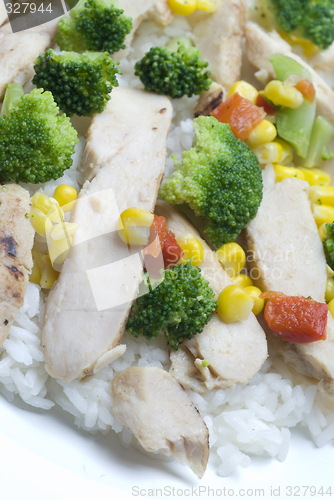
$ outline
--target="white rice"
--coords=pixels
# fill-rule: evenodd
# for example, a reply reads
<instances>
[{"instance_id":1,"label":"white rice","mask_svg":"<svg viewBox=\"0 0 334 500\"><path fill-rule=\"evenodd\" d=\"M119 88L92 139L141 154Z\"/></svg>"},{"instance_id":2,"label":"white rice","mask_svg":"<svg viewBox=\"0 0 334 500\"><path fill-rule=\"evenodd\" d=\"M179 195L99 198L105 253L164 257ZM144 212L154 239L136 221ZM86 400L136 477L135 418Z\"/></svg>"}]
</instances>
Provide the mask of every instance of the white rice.
<instances>
[{"instance_id":1,"label":"white rice","mask_svg":"<svg viewBox=\"0 0 334 500\"><path fill-rule=\"evenodd\" d=\"M220 476L227 476L237 468L249 466L253 455L275 457L282 462L288 454L291 427L305 427L317 446L322 446L334 439L334 424L333 403L319 392L317 386L293 375L279 358L272 356L248 384L240 384L234 389L210 391L203 396L189 390L188 394L202 415L210 431L211 456ZM124 355L88 379L67 384L49 377L45 370L40 338L46 298L46 294L36 285L29 283L24 304L12 326L7 339L0 351L0 392L11 402L16 395L29 405L47 410L57 404L73 416L75 425L88 431L106 433L113 429L120 437L125 446L129 446L133 439L131 432L116 420L112 410L110 381L119 372L131 366L145 366L152 365L169 370L169 360L166 341L162 338L147 341L143 337L136 339L126 333L121 341L128 346ZM192 36L186 18L176 18L172 24L163 31L152 22L146 22L140 28L129 57L121 62L123 73L119 84L141 88L141 83L134 75L133 68L135 61L141 58L150 47L167 43L171 37L185 35ZM173 123L167 142L167 175L173 171L173 163L169 155L174 154L181 158L183 150L191 146L193 138L192 115L195 98L185 98L173 101L174 113ZM26 185L31 194L40 189L51 195L58 184L67 183L78 189L82 182L78 170L85 139L81 136L74 157L74 164L61 179L41 185ZM273 167L269 164L263 172L265 187L271 187L274 181ZM78 125L84 130L90 121L84 119Z\"/></svg>"}]
</instances>

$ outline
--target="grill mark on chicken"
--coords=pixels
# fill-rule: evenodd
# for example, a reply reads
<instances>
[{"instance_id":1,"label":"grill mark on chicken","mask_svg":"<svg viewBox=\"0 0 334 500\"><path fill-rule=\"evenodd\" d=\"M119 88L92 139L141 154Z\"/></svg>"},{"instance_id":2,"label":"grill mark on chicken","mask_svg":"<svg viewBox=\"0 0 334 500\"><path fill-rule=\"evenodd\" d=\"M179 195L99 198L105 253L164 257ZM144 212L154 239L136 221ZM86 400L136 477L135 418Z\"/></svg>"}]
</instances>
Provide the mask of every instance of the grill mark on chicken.
<instances>
[{"instance_id":1,"label":"grill mark on chicken","mask_svg":"<svg viewBox=\"0 0 334 500\"><path fill-rule=\"evenodd\" d=\"M202 116L209 116L214 109L220 105L223 101L223 92L221 92L218 96L213 99L210 103L207 103L207 105L203 110L198 112L199 113L195 113L195 117Z\"/></svg>"},{"instance_id":2,"label":"grill mark on chicken","mask_svg":"<svg viewBox=\"0 0 334 500\"><path fill-rule=\"evenodd\" d=\"M0 245L2 245L4 249L7 254L8 255L12 257L16 257L17 255L16 249L17 243L11 236L7 236L4 238L0 238Z\"/></svg>"},{"instance_id":3,"label":"grill mark on chicken","mask_svg":"<svg viewBox=\"0 0 334 500\"><path fill-rule=\"evenodd\" d=\"M197 117L202 115L205 116L209 116L214 109L220 105L223 101L225 91L223 87L217 83L213 82L211 85L209 90L202 92L194 109L194 116Z\"/></svg>"},{"instance_id":4,"label":"grill mark on chicken","mask_svg":"<svg viewBox=\"0 0 334 500\"><path fill-rule=\"evenodd\" d=\"M13 274L16 280L18 280L21 278L19 277L24 277L24 274L20 271L14 266L8 267L10 266L6 266L9 271Z\"/></svg>"},{"instance_id":5,"label":"grill mark on chicken","mask_svg":"<svg viewBox=\"0 0 334 500\"><path fill-rule=\"evenodd\" d=\"M26 213L30 210L30 195L26 190L15 184L9 184L0 189L0 308L0 347L5 340L12 323L15 317L23 303L27 285L29 279L28 275L33 263L32 261L31 250L33 245L34 231L30 222L26 217Z\"/></svg>"}]
</instances>

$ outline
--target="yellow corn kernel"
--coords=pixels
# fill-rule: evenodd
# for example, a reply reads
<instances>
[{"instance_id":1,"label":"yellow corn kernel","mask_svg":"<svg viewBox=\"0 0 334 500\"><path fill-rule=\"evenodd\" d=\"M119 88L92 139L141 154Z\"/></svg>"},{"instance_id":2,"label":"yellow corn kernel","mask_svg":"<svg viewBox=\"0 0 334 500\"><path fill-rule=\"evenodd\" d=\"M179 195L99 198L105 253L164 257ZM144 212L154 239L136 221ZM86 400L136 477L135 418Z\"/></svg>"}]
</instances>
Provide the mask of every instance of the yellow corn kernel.
<instances>
[{"instance_id":1,"label":"yellow corn kernel","mask_svg":"<svg viewBox=\"0 0 334 500\"><path fill-rule=\"evenodd\" d=\"M301 106L304 100L303 95L293 86L284 84L284 83L278 80L271 80L266 86L264 90L264 96L271 101L274 105L287 107L295 109Z\"/></svg>"},{"instance_id":2,"label":"yellow corn kernel","mask_svg":"<svg viewBox=\"0 0 334 500\"><path fill-rule=\"evenodd\" d=\"M304 181L305 177L302 171L301 171L297 168L280 165L276 164L277 165L274 165L275 174L275 178L276 182L279 182L283 180L283 179L295 177Z\"/></svg>"},{"instance_id":3,"label":"yellow corn kernel","mask_svg":"<svg viewBox=\"0 0 334 500\"><path fill-rule=\"evenodd\" d=\"M281 145L282 149L282 158L279 163L282 165L286 165L290 164L293 160L293 156L292 149L288 143L282 139L277 137L274 142L277 143Z\"/></svg>"},{"instance_id":4,"label":"yellow corn kernel","mask_svg":"<svg viewBox=\"0 0 334 500\"><path fill-rule=\"evenodd\" d=\"M321 205L314 203L311 205L314 218L316 223L318 227L325 223L332 223L334 220L334 207L327 205Z\"/></svg>"},{"instance_id":5,"label":"yellow corn kernel","mask_svg":"<svg viewBox=\"0 0 334 500\"><path fill-rule=\"evenodd\" d=\"M53 194L54 199L56 199L60 206L61 207L62 207L64 212L68 212L69 211L73 208L74 204L73 202L75 201L77 197L77 193L75 189L71 186L69 185L64 184L57 186Z\"/></svg>"},{"instance_id":6,"label":"yellow corn kernel","mask_svg":"<svg viewBox=\"0 0 334 500\"><path fill-rule=\"evenodd\" d=\"M51 262L53 266L62 264L66 259L69 253L71 247L72 241L71 235L67 237L62 239L60 239L51 241L51 245L49 247L49 257Z\"/></svg>"},{"instance_id":7,"label":"yellow corn kernel","mask_svg":"<svg viewBox=\"0 0 334 500\"><path fill-rule=\"evenodd\" d=\"M309 198L311 202L321 204L334 206L334 187L332 186L320 186L314 185L316 186L311 186L308 193Z\"/></svg>"},{"instance_id":8,"label":"yellow corn kernel","mask_svg":"<svg viewBox=\"0 0 334 500\"><path fill-rule=\"evenodd\" d=\"M129 208L123 211L118 221L118 233L123 242L129 245L147 245L148 241L149 241L150 229L154 219L154 215L141 208L133 207L134 208Z\"/></svg>"},{"instance_id":9,"label":"yellow corn kernel","mask_svg":"<svg viewBox=\"0 0 334 500\"><path fill-rule=\"evenodd\" d=\"M168 0L168 4L170 9L176 14L181 15L189 15L193 13L196 10L197 6L197 0Z\"/></svg>"},{"instance_id":10,"label":"yellow corn kernel","mask_svg":"<svg viewBox=\"0 0 334 500\"><path fill-rule=\"evenodd\" d=\"M223 322L228 323L245 320L249 317L254 305L254 300L245 292L243 288L238 287L235 285L229 285L221 292L218 298L218 304L217 313L219 317Z\"/></svg>"},{"instance_id":11,"label":"yellow corn kernel","mask_svg":"<svg viewBox=\"0 0 334 500\"><path fill-rule=\"evenodd\" d=\"M251 148L253 148L262 144L267 143L272 141L276 138L277 132L275 127L272 123L267 120L262 120L252 131L249 136L246 142Z\"/></svg>"},{"instance_id":12,"label":"yellow corn kernel","mask_svg":"<svg viewBox=\"0 0 334 500\"><path fill-rule=\"evenodd\" d=\"M54 283L58 278L59 273L55 270L53 268L50 259L48 255L42 255L40 265L39 263L41 270L42 274L40 284L41 288L46 289L51 289Z\"/></svg>"},{"instance_id":13,"label":"yellow corn kernel","mask_svg":"<svg viewBox=\"0 0 334 500\"><path fill-rule=\"evenodd\" d=\"M219 6L221 2L221 0L197 0L197 9L203 10L203 11L211 13L216 11Z\"/></svg>"},{"instance_id":14,"label":"yellow corn kernel","mask_svg":"<svg viewBox=\"0 0 334 500\"><path fill-rule=\"evenodd\" d=\"M76 223L64 222L57 224L53 226L50 236L52 240L58 240L65 239L69 236L71 236L76 232L79 227L80 226Z\"/></svg>"},{"instance_id":15,"label":"yellow corn kernel","mask_svg":"<svg viewBox=\"0 0 334 500\"><path fill-rule=\"evenodd\" d=\"M238 275L243 268L246 262L246 256L244 251L242 247L236 243L227 243L218 249L216 252L217 257L227 274L231 277Z\"/></svg>"},{"instance_id":16,"label":"yellow corn kernel","mask_svg":"<svg viewBox=\"0 0 334 500\"><path fill-rule=\"evenodd\" d=\"M33 261L33 266L31 272L29 276L29 281L35 284L40 285L41 276L42 276L40 268L37 262Z\"/></svg>"},{"instance_id":17,"label":"yellow corn kernel","mask_svg":"<svg viewBox=\"0 0 334 500\"><path fill-rule=\"evenodd\" d=\"M32 206L40 210L41 210L46 216L53 207L53 204L49 197L45 194L41 192L37 192L32 196L31 200L32 202Z\"/></svg>"},{"instance_id":18,"label":"yellow corn kernel","mask_svg":"<svg viewBox=\"0 0 334 500\"><path fill-rule=\"evenodd\" d=\"M237 81L230 87L227 96L227 98L231 97L234 93L238 93L241 96L255 103L258 95L258 92L256 88L247 82L245 81Z\"/></svg>"},{"instance_id":19,"label":"yellow corn kernel","mask_svg":"<svg viewBox=\"0 0 334 500\"><path fill-rule=\"evenodd\" d=\"M191 265L196 266L201 264L204 258L204 251L203 246L200 240L199 240L190 233L186 233L181 235L181 236L177 238L177 242L183 251L183 256L179 259L178 263L187 263L187 259L193 259Z\"/></svg>"},{"instance_id":20,"label":"yellow corn kernel","mask_svg":"<svg viewBox=\"0 0 334 500\"><path fill-rule=\"evenodd\" d=\"M242 289L254 300L254 305L252 311L254 315L257 315L263 310L265 301L264 300L264 299L259 298L262 293L262 292L258 287L252 286L248 286Z\"/></svg>"},{"instance_id":21,"label":"yellow corn kernel","mask_svg":"<svg viewBox=\"0 0 334 500\"><path fill-rule=\"evenodd\" d=\"M248 286L253 286L253 282L249 276L245 274L239 274L232 278L233 284L241 288L250 287Z\"/></svg>"},{"instance_id":22,"label":"yellow corn kernel","mask_svg":"<svg viewBox=\"0 0 334 500\"><path fill-rule=\"evenodd\" d=\"M34 229L38 234L44 237L45 237L46 233L46 226L45 228L47 218L45 214L39 209L34 206L31 209L29 218Z\"/></svg>"},{"instance_id":23,"label":"yellow corn kernel","mask_svg":"<svg viewBox=\"0 0 334 500\"><path fill-rule=\"evenodd\" d=\"M318 227L318 229L321 240L323 240L326 236L327 231L326 228L326 223L323 224Z\"/></svg>"},{"instance_id":24,"label":"yellow corn kernel","mask_svg":"<svg viewBox=\"0 0 334 500\"><path fill-rule=\"evenodd\" d=\"M325 186L329 186L331 183L331 179L330 175L326 172L320 169L316 168L311 168L299 167L298 170L304 173L304 177L306 181L310 184L310 186L316 185Z\"/></svg>"},{"instance_id":25,"label":"yellow corn kernel","mask_svg":"<svg viewBox=\"0 0 334 500\"><path fill-rule=\"evenodd\" d=\"M326 284L325 299L327 303L334 299L334 279L332 278L328 278Z\"/></svg>"},{"instance_id":26,"label":"yellow corn kernel","mask_svg":"<svg viewBox=\"0 0 334 500\"><path fill-rule=\"evenodd\" d=\"M254 154L256 155L258 159L260 164L277 163L281 162L283 154L283 148L278 142L274 141L267 143L263 144L253 149Z\"/></svg>"},{"instance_id":27,"label":"yellow corn kernel","mask_svg":"<svg viewBox=\"0 0 334 500\"><path fill-rule=\"evenodd\" d=\"M332 300L328 303L328 309L332 316L333 318L334 316L334 299Z\"/></svg>"},{"instance_id":28,"label":"yellow corn kernel","mask_svg":"<svg viewBox=\"0 0 334 500\"><path fill-rule=\"evenodd\" d=\"M285 40L291 45L300 45L303 49L304 54L306 57L310 57L315 54L319 50L318 47L311 42L310 41L298 36L292 34L288 34L283 31L279 30L277 30L281 37Z\"/></svg>"}]
</instances>

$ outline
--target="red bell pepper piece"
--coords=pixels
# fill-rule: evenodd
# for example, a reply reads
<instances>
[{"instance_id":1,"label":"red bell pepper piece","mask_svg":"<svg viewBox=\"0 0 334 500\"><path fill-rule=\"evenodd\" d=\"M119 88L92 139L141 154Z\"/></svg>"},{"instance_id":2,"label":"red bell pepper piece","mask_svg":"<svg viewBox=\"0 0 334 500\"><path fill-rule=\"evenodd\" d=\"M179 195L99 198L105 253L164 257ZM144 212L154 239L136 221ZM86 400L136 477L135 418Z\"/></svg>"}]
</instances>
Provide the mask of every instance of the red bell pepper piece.
<instances>
[{"instance_id":1,"label":"red bell pepper piece","mask_svg":"<svg viewBox=\"0 0 334 500\"><path fill-rule=\"evenodd\" d=\"M275 107L268 102L261 94L258 94L256 101L256 105L263 108L266 114L270 115L274 115L276 112L276 111Z\"/></svg>"},{"instance_id":2,"label":"red bell pepper piece","mask_svg":"<svg viewBox=\"0 0 334 500\"><path fill-rule=\"evenodd\" d=\"M215 117L218 121L229 124L232 131L236 137L242 140L246 140L252 131L264 118L266 114L265 111L257 106L252 102L236 93L235 93L228 99L211 112L211 116Z\"/></svg>"},{"instance_id":3,"label":"red bell pepper piece","mask_svg":"<svg viewBox=\"0 0 334 500\"><path fill-rule=\"evenodd\" d=\"M265 299L269 299L265 307L264 316L265 321L272 332L281 336L283 340L298 343L308 343L326 339L326 328L327 324L328 308L327 304L318 302L312 299L299 296L287 296L279 292L265 292L259 297Z\"/></svg>"}]
</instances>

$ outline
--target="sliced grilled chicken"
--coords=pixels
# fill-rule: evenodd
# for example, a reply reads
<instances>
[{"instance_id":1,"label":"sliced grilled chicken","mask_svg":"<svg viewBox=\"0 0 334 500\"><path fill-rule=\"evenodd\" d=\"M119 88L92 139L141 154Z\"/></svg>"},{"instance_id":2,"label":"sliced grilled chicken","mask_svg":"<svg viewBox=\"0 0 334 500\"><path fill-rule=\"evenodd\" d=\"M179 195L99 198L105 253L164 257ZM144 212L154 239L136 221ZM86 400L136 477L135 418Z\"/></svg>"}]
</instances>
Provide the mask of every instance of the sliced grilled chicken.
<instances>
[{"instance_id":1,"label":"sliced grilled chicken","mask_svg":"<svg viewBox=\"0 0 334 500\"><path fill-rule=\"evenodd\" d=\"M194 116L197 117L201 115L205 116L209 116L213 110L217 107L223 102L225 93L225 89L220 85L213 81L208 91L205 91L201 93L197 103L194 109Z\"/></svg>"},{"instance_id":2,"label":"sliced grilled chicken","mask_svg":"<svg viewBox=\"0 0 334 500\"><path fill-rule=\"evenodd\" d=\"M112 55L112 58L117 61L127 56L134 36L141 23L147 19L151 19L164 26L170 24L173 18L173 13L168 5L168 0L118 0L117 4L124 10L124 14L132 18L133 29L126 37L125 42L126 48Z\"/></svg>"},{"instance_id":3,"label":"sliced grilled chicken","mask_svg":"<svg viewBox=\"0 0 334 500\"><path fill-rule=\"evenodd\" d=\"M253 65L259 69L263 69L268 72L268 76L272 79L276 76L272 65L269 60L274 53L280 53L288 56L295 60L303 66L310 72L316 92L317 112L333 124L334 124L334 92L329 86L317 73L317 72L302 59L291 51L291 46L281 38L275 30L269 34L256 24L252 22L248 22L245 30L247 54L249 60Z\"/></svg>"},{"instance_id":4,"label":"sliced grilled chicken","mask_svg":"<svg viewBox=\"0 0 334 500\"><path fill-rule=\"evenodd\" d=\"M209 69L213 80L227 89L240 78L242 51L242 40L244 36L244 30L248 15L247 6L245 0L224 0L216 11L199 22L194 29L195 45L201 52L201 58L209 63Z\"/></svg>"},{"instance_id":5,"label":"sliced grilled chicken","mask_svg":"<svg viewBox=\"0 0 334 500\"><path fill-rule=\"evenodd\" d=\"M13 34L9 23L5 24L0 30L0 100L4 97L7 83L11 83L15 80L24 85L31 79L34 73L33 66L38 55L48 49L51 45L57 29L58 18L46 24Z\"/></svg>"},{"instance_id":6,"label":"sliced grilled chicken","mask_svg":"<svg viewBox=\"0 0 334 500\"><path fill-rule=\"evenodd\" d=\"M209 434L205 423L196 408L190 400L184 389L174 377L167 372L157 367L131 367L119 373L111 382L114 412L119 421L130 428L144 449L150 452L160 451L168 456L172 456L183 465L188 465L200 479L204 475L209 456Z\"/></svg>"},{"instance_id":7,"label":"sliced grilled chicken","mask_svg":"<svg viewBox=\"0 0 334 500\"><path fill-rule=\"evenodd\" d=\"M133 89L122 87L113 90L108 106L103 113L95 115L89 128L83 163L83 169L86 181L71 215L71 220L80 226L73 238L73 246L57 282L49 296L46 309L43 342L47 370L53 377L60 378L67 382L96 371L123 353L126 346L117 346L121 338L132 302L136 297L143 269L138 247L130 249L120 239L117 232L117 223L120 213L129 207L141 207L149 211L153 211L165 167L167 135L171 124L172 107L168 98Z\"/></svg>"},{"instance_id":8,"label":"sliced grilled chicken","mask_svg":"<svg viewBox=\"0 0 334 500\"><path fill-rule=\"evenodd\" d=\"M274 188L265 190L263 200L256 216L248 225L246 229L246 236L251 255L248 261L252 263L253 269L252 276L262 290L278 291L290 295L310 296L320 302L324 302L324 297L326 285L326 263L321 241L312 213L307 193L309 187L308 183L292 178L275 184ZM334 395L334 320L329 312L327 328L327 339L307 344L301 344L284 341L275 335L273 339L276 349L293 368L304 375L319 379L324 390Z\"/></svg>"},{"instance_id":9,"label":"sliced grilled chicken","mask_svg":"<svg viewBox=\"0 0 334 500\"><path fill-rule=\"evenodd\" d=\"M267 346L265 334L252 312L247 320L229 324L223 323L214 312L211 320L204 328L203 332L194 336L191 340L185 340L176 352L174 351L170 353L171 365L170 373L175 376L186 389L194 389L202 393L209 389L220 387L233 387L240 382L247 382L258 372L267 357ZM220 264L215 254L201 238L197 232L184 216L170 205L159 201L156 206L155 213L166 217L168 227L178 238L181 234L190 233L201 241L204 249L205 257L201 265L202 275L209 283L217 297L222 290L232 282ZM203 358L209 362L209 367L203 368L202 363Z\"/></svg>"},{"instance_id":10,"label":"sliced grilled chicken","mask_svg":"<svg viewBox=\"0 0 334 500\"><path fill-rule=\"evenodd\" d=\"M332 89L334 88L334 41L326 50L322 50L315 53L316 54L310 58L309 62L310 64Z\"/></svg>"},{"instance_id":11,"label":"sliced grilled chicken","mask_svg":"<svg viewBox=\"0 0 334 500\"><path fill-rule=\"evenodd\" d=\"M26 216L30 211L30 196L28 191L14 184L0 186L0 347L5 340L12 323L16 315L23 304L29 277L28 275L33 265L31 252L34 238L34 231L30 222Z\"/></svg>"}]
</instances>

